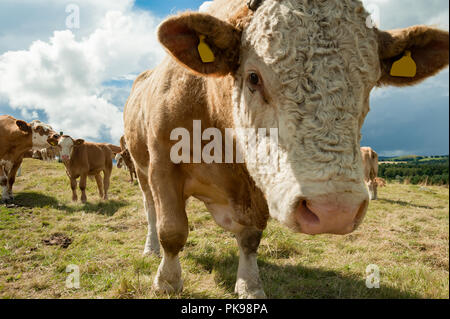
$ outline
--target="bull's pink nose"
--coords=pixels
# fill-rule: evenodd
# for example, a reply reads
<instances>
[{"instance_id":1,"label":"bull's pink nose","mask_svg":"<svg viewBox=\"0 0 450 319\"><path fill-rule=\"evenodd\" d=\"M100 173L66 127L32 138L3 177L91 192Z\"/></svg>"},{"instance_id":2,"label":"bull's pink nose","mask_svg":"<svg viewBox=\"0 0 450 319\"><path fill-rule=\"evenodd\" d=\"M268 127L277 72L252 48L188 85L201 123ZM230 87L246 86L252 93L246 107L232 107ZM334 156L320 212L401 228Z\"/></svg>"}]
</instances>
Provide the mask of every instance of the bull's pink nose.
<instances>
[{"instance_id":1,"label":"bull's pink nose","mask_svg":"<svg viewBox=\"0 0 450 319\"><path fill-rule=\"evenodd\" d=\"M323 198L307 200L301 200L295 214L296 221L299 225L302 232L311 235L328 233L329 234L337 234L341 235L353 232L361 222L365 215L368 205L368 200L347 202L338 202Z\"/></svg>"}]
</instances>

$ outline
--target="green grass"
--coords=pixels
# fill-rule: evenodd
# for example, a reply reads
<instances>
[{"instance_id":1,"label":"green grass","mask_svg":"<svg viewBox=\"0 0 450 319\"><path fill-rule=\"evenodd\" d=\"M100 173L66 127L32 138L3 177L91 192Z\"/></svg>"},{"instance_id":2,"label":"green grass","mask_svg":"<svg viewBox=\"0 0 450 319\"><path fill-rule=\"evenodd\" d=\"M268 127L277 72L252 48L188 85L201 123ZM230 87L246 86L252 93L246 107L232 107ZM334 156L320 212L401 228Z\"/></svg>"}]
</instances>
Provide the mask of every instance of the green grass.
<instances>
[{"instance_id":1,"label":"green grass","mask_svg":"<svg viewBox=\"0 0 450 319\"><path fill-rule=\"evenodd\" d=\"M16 203L22 206L17 208L0 207L0 297L5 298L237 298L233 291L238 263L238 250L234 237L216 225L202 203L191 199L187 206L190 232L186 246L180 254L184 281L184 291L176 296L156 295L150 286L160 261L159 257L142 257L147 227L138 185L128 183L128 172L114 169L111 182L110 201L99 201L95 181L88 180L88 204L72 203L69 182L62 164L25 160L22 171L24 176L18 178L15 187ZM449 298L449 194L447 188L392 184L379 190L379 200L371 203L365 221L357 231L347 236L310 236L292 233L272 219L264 233L259 252L258 262L265 291L269 298ZM66 288L65 283L67 276L66 267L72 264L80 266L80 289ZM58 231L74 240L68 248L44 245L42 241ZM366 288L366 266L376 264L380 270L380 289Z\"/></svg>"}]
</instances>

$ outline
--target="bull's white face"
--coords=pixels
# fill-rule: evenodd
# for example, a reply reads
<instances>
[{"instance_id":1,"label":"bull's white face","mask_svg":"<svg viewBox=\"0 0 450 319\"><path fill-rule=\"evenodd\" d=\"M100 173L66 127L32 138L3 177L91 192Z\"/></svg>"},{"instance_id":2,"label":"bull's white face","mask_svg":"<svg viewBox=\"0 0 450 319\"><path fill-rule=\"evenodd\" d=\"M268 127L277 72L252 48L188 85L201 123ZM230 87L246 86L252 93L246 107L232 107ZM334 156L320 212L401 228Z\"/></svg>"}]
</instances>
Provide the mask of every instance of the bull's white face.
<instances>
[{"instance_id":1,"label":"bull's white face","mask_svg":"<svg viewBox=\"0 0 450 319\"><path fill-rule=\"evenodd\" d=\"M247 128L279 128L278 151L280 165L247 164L249 172L266 197L271 215L294 230L312 234L327 232L332 233L347 233L353 231L363 219L367 207L368 193L363 180L362 162L360 152L361 127L369 110L369 95L380 76L380 66L377 41L373 32L366 25L367 14L359 2L347 0L339 1L327 1L265 0L243 32L240 67L235 76L235 85L233 95L233 114L235 126Z\"/></svg>"},{"instance_id":2,"label":"bull's white face","mask_svg":"<svg viewBox=\"0 0 450 319\"><path fill-rule=\"evenodd\" d=\"M72 153L74 145L74 142L72 138L67 136L62 136L59 140L58 145L60 148L61 159L64 161L66 161L70 160Z\"/></svg>"},{"instance_id":3,"label":"bull's white face","mask_svg":"<svg viewBox=\"0 0 450 319\"><path fill-rule=\"evenodd\" d=\"M51 145L47 142L51 136L55 134L55 133L51 126L44 123L38 120L35 120L30 123L32 131L32 149L35 150L41 150L41 149L49 147Z\"/></svg>"}]
</instances>

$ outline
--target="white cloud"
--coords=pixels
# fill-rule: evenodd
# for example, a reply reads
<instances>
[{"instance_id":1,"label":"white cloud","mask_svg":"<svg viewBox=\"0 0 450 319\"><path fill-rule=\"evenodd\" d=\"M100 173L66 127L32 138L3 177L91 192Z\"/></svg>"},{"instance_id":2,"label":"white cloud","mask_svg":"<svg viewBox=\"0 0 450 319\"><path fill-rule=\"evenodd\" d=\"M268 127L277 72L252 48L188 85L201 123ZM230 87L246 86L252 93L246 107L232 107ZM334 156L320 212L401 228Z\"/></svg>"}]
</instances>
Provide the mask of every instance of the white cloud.
<instances>
[{"instance_id":1,"label":"white cloud","mask_svg":"<svg viewBox=\"0 0 450 319\"><path fill-rule=\"evenodd\" d=\"M449 30L449 10L447 7L447 9L431 18L427 23L428 25L432 25L442 29Z\"/></svg>"},{"instance_id":2,"label":"white cloud","mask_svg":"<svg viewBox=\"0 0 450 319\"><path fill-rule=\"evenodd\" d=\"M129 90L107 86L103 83L111 80L126 81L134 78L131 74L135 75L158 64L165 54L156 39L155 29L160 21L146 12L125 9L121 11L107 11L90 34L80 39L70 30L55 31L49 41L34 41L28 50L6 52L0 56L0 99L7 99L9 104L13 108L22 110L22 114L30 116L36 115L36 110L42 111L47 115L49 124L77 138L96 139L105 138L117 141L123 133L123 123L121 109L124 105L116 105L116 101L124 101L117 94L128 96Z\"/></svg>"},{"instance_id":3,"label":"white cloud","mask_svg":"<svg viewBox=\"0 0 450 319\"><path fill-rule=\"evenodd\" d=\"M105 15L109 11L121 11L123 12L131 10L134 0L98 0L94 1L90 0L11 0L0 0L0 54L9 50L17 50L26 48L30 46L32 42L39 40L46 41L52 35L55 30L63 30L67 28L66 23L66 19L70 13L66 12L66 7L71 4L78 6L80 15L80 28L72 30L75 35L77 40L89 35L97 28L99 22Z\"/></svg>"},{"instance_id":4,"label":"white cloud","mask_svg":"<svg viewBox=\"0 0 450 319\"><path fill-rule=\"evenodd\" d=\"M206 12L213 2L214 1L205 1L205 2L201 4L199 8L199 12Z\"/></svg>"},{"instance_id":5,"label":"white cloud","mask_svg":"<svg viewBox=\"0 0 450 319\"><path fill-rule=\"evenodd\" d=\"M367 9L367 7L372 4L379 7L380 21L381 25L380 26L381 29L389 29L402 28L418 24L436 24L436 22L429 19L437 18L439 24L445 20L445 11L447 11L447 20L446 24L448 27L448 2L444 0L375 0L362 0ZM441 27L445 28L445 23Z\"/></svg>"}]
</instances>

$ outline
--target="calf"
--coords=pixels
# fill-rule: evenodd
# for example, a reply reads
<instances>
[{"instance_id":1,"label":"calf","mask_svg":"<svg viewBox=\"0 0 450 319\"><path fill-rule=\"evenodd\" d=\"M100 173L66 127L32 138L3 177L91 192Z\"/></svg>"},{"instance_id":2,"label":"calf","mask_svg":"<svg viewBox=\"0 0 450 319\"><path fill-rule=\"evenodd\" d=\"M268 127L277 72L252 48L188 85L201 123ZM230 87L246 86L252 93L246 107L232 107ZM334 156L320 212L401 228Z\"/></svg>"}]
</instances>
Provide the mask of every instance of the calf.
<instances>
[{"instance_id":1,"label":"calf","mask_svg":"<svg viewBox=\"0 0 450 319\"><path fill-rule=\"evenodd\" d=\"M15 181L17 171L21 165L24 155L32 150L36 150L48 147L52 144L56 144L59 136L50 126L37 120L28 123L24 121L15 119L11 116L3 115L0 118L0 184L3 188L2 197L3 201L8 202L13 200L13 193L12 188Z\"/></svg>"},{"instance_id":2,"label":"calf","mask_svg":"<svg viewBox=\"0 0 450 319\"><path fill-rule=\"evenodd\" d=\"M100 143L90 143L80 139L74 140L69 136L65 135L59 138L58 146L60 147L61 158L66 168L66 172L71 182L72 196L72 200L76 202L78 198L76 190L77 184L77 179L80 178L79 187L81 191L81 202L86 203L87 199L85 190L88 176L94 176L97 183L100 197L105 200L109 198L107 194L109 186L112 167L112 151L106 144ZM100 174L103 171L103 182Z\"/></svg>"},{"instance_id":3,"label":"calf","mask_svg":"<svg viewBox=\"0 0 450 319\"><path fill-rule=\"evenodd\" d=\"M368 147L361 147L361 151L363 164L364 176L364 180L368 188L370 200L377 200L377 189L378 185L377 181L378 169L378 155L372 148Z\"/></svg>"},{"instance_id":4,"label":"calf","mask_svg":"<svg viewBox=\"0 0 450 319\"><path fill-rule=\"evenodd\" d=\"M360 150L361 128L369 111L370 91L377 86L391 85L404 86L419 83L448 65L448 32L423 26L385 32L368 26L369 16L360 1L352 0L317 1L277 0L250 1L234 0L215 0L204 13L183 13L169 18L159 25L158 38L169 54L155 70L142 73L135 81L124 110L125 137L128 149L136 166L137 177L142 191L149 224L144 253L157 253L162 245L163 257L154 280L154 290L165 292L182 290L181 268L178 255L186 242L189 230L185 201L192 196L203 201L217 224L235 234L240 253L235 290L240 297L259 298L265 296L257 265L257 248L270 215L294 231L309 234L349 234L360 225L366 213L369 201ZM410 52L418 66L414 77L394 77L390 73L393 63ZM276 154L275 161L263 161L268 148ZM258 143L246 143L252 134L258 137ZM228 153L227 143L236 146L236 153ZM263 160L255 162L255 154Z\"/></svg>"},{"instance_id":5,"label":"calf","mask_svg":"<svg viewBox=\"0 0 450 319\"><path fill-rule=\"evenodd\" d=\"M134 183L133 175L136 179L137 177L135 167L133 163L132 159L128 150L125 149L125 150L121 152L116 155L115 159L117 163L117 167L120 169L123 166L128 169L128 170L130 174L130 183Z\"/></svg>"}]
</instances>

